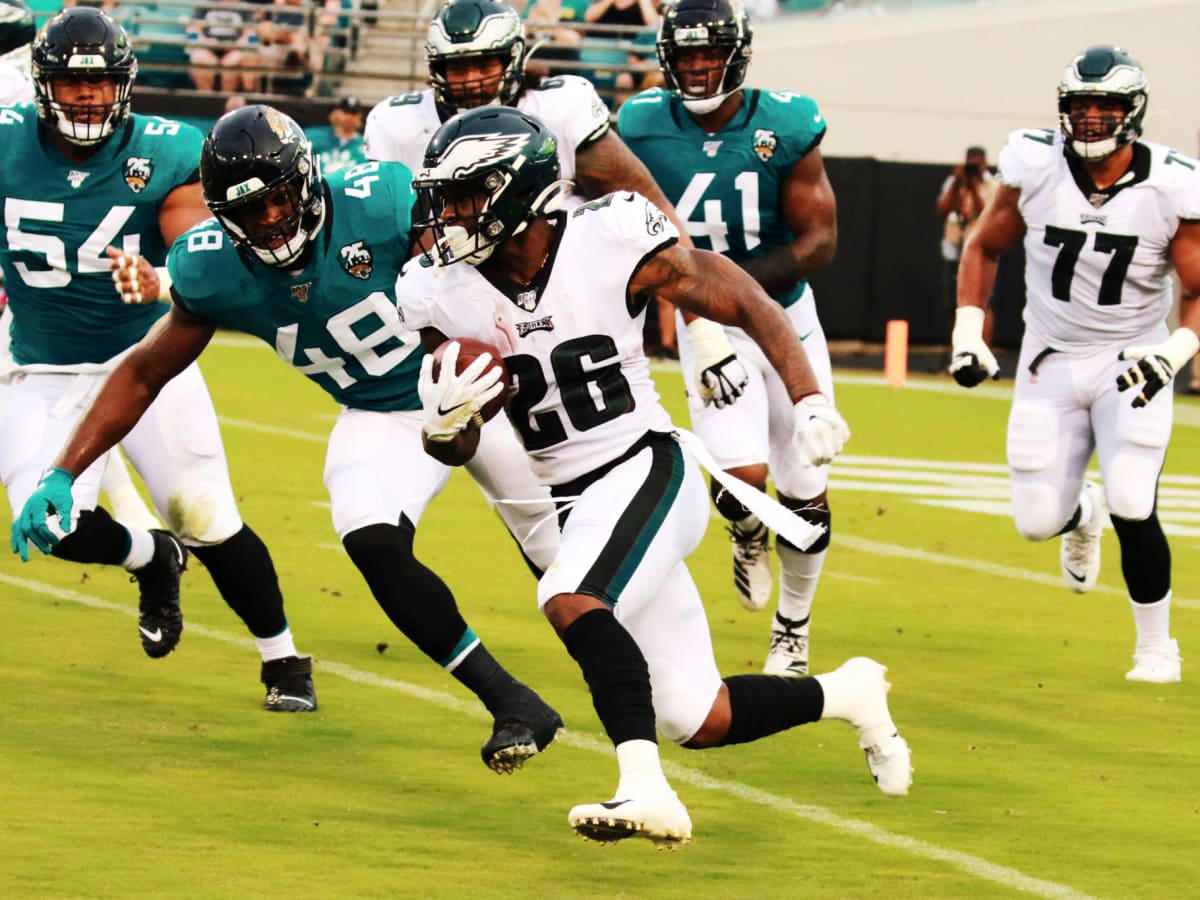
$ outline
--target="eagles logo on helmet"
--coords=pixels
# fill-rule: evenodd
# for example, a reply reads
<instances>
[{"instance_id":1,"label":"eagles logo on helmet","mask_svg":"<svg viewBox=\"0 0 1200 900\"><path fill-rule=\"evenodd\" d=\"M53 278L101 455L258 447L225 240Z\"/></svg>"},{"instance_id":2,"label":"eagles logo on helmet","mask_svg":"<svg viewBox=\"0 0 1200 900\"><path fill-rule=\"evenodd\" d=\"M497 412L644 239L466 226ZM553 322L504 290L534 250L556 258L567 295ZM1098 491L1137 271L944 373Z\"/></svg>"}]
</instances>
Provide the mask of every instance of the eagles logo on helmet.
<instances>
[{"instance_id":1,"label":"eagles logo on helmet","mask_svg":"<svg viewBox=\"0 0 1200 900\"><path fill-rule=\"evenodd\" d=\"M1122 147L1133 143L1140 137L1148 99L1148 79L1140 64L1126 50L1110 45L1097 45L1087 49L1068 64L1058 86L1059 121L1067 150L1081 159L1096 161L1105 159ZM1123 112L1094 114L1081 101L1088 99L1115 102Z\"/></svg>"},{"instance_id":2,"label":"eagles logo on helmet","mask_svg":"<svg viewBox=\"0 0 1200 900\"><path fill-rule=\"evenodd\" d=\"M425 47L432 85L438 102L452 113L489 104L508 104L514 101L523 83L526 52L524 28L520 16L513 7L499 0L452 0L438 11L429 27ZM468 80L450 79L447 75L447 60L476 60L484 58L498 59L501 64L499 76L485 76Z\"/></svg>"},{"instance_id":3,"label":"eagles logo on helmet","mask_svg":"<svg viewBox=\"0 0 1200 900\"><path fill-rule=\"evenodd\" d=\"M464 260L475 266L485 261L499 244L519 233L539 215L555 210L567 184L561 180L556 141L544 123L512 107L480 107L452 118L435 133L427 149L423 167L412 183L418 194L417 209L426 211L424 218L414 224L419 233L431 233L435 245L430 254L436 264L445 265Z\"/></svg>"}]
</instances>

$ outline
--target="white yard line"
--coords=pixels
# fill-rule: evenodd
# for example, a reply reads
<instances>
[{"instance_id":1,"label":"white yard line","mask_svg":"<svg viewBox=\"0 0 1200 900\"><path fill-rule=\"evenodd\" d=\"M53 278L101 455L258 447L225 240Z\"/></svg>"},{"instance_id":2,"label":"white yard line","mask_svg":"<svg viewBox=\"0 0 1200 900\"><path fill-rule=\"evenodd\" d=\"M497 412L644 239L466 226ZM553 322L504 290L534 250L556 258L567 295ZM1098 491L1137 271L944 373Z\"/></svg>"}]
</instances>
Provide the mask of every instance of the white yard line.
<instances>
[{"instance_id":1,"label":"white yard line","mask_svg":"<svg viewBox=\"0 0 1200 900\"><path fill-rule=\"evenodd\" d=\"M719 792L877 845L950 866L976 878L1036 896L1056 900L1094 900L1091 896L1068 886L1027 875L1021 871L935 844L891 832L867 821L846 818L824 807L800 803L738 782L714 778L696 769L668 762L664 767L671 778L698 788ZM316 670L356 683L390 690L453 712L484 720L489 715L478 703L409 683L384 677L333 661L314 661ZM109 602L94 596L36 581L0 573L0 583L88 607L137 617L137 608ZM596 738L563 731L557 742L573 748L612 757L612 745ZM223 630L189 623L186 633L253 650L253 640ZM872 790L864 776L864 790Z\"/></svg>"}]
</instances>

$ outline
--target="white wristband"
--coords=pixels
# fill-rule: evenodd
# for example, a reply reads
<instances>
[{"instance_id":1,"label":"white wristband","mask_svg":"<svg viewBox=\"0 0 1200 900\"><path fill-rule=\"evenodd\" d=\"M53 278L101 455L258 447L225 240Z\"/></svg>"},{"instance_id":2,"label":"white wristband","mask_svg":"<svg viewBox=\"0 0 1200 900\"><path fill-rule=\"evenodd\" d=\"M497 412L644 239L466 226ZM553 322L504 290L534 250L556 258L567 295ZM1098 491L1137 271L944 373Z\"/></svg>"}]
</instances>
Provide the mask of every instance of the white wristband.
<instances>
[{"instance_id":1,"label":"white wristband","mask_svg":"<svg viewBox=\"0 0 1200 900\"><path fill-rule=\"evenodd\" d=\"M172 298L171 293L171 288L173 283L166 266L162 267L155 267L155 271L158 277L160 284L160 292L157 299L163 302L171 302Z\"/></svg>"},{"instance_id":2,"label":"white wristband","mask_svg":"<svg viewBox=\"0 0 1200 900\"><path fill-rule=\"evenodd\" d=\"M1190 328L1180 327L1173 332L1166 341L1159 345L1160 352L1171 364L1175 372L1180 371L1185 364L1200 350L1200 338Z\"/></svg>"},{"instance_id":3,"label":"white wristband","mask_svg":"<svg viewBox=\"0 0 1200 900\"><path fill-rule=\"evenodd\" d=\"M982 341L985 313L984 308L973 306L958 306L956 309L955 322L951 338L952 345L960 346L971 341Z\"/></svg>"},{"instance_id":4,"label":"white wristband","mask_svg":"<svg viewBox=\"0 0 1200 900\"><path fill-rule=\"evenodd\" d=\"M692 344L695 358L700 370L734 355L734 351L722 326L708 319L697 318L687 323L688 337Z\"/></svg>"}]
</instances>

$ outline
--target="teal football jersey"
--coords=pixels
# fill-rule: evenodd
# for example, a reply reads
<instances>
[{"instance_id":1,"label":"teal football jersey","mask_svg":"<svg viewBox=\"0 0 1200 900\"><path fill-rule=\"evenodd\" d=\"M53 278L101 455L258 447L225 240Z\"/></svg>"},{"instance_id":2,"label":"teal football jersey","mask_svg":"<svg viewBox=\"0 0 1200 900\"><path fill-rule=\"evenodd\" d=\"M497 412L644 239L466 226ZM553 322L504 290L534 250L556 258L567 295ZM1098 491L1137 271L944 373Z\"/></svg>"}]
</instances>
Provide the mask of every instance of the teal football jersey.
<instances>
[{"instance_id":1,"label":"teal football jersey","mask_svg":"<svg viewBox=\"0 0 1200 900\"><path fill-rule=\"evenodd\" d=\"M11 351L16 363L70 367L104 362L137 342L168 308L163 304L123 304L114 286L105 249L109 245L143 255L153 265L162 266L167 250L159 228L158 213L167 195L179 185L195 182L203 135L194 127L158 117L133 115L84 163L71 162L59 153L39 124L34 105L0 108L0 140L5 164L0 169L0 188L6 228L0 231L0 265L15 318L11 330Z\"/></svg>"},{"instance_id":2,"label":"teal football jersey","mask_svg":"<svg viewBox=\"0 0 1200 900\"><path fill-rule=\"evenodd\" d=\"M329 176L325 224L316 237L309 259L303 270L293 273L271 267L238 252L215 219L201 223L180 237L171 248L167 263L178 305L193 314L225 328L257 336L274 348L281 358L317 383L344 407L380 411L421 409L416 383L423 352L417 334L402 330L394 299L396 278L409 255L413 195L410 169L399 163L368 162Z\"/></svg>"},{"instance_id":3,"label":"teal football jersey","mask_svg":"<svg viewBox=\"0 0 1200 900\"><path fill-rule=\"evenodd\" d=\"M763 254L774 247L789 243L794 237L779 205L780 187L789 169L818 145L825 134L825 122L813 99L787 91L745 90L743 104L725 128L712 136L696 124L677 97L658 87L642 92L620 106L617 128L623 140L644 163L675 208L697 247L720 252L738 263ZM806 288L803 281L790 290L774 297L785 307L795 302Z\"/></svg>"}]
</instances>

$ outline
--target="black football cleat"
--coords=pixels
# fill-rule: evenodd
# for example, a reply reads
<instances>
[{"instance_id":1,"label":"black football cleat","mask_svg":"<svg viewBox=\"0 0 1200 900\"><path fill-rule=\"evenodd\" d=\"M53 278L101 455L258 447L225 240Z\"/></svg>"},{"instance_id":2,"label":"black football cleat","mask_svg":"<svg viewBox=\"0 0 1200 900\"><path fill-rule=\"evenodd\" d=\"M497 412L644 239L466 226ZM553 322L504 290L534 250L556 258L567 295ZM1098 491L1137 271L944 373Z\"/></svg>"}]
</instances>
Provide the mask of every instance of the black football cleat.
<instances>
[{"instance_id":1,"label":"black football cleat","mask_svg":"<svg viewBox=\"0 0 1200 900\"><path fill-rule=\"evenodd\" d=\"M180 605L180 578L186 567L188 551L176 536L168 531L156 529L150 531L155 547L151 562L131 574L139 586L139 635L144 652L151 658L161 658L170 653L179 642L183 627L183 621Z\"/></svg>"},{"instance_id":2,"label":"black football cleat","mask_svg":"<svg viewBox=\"0 0 1200 900\"><path fill-rule=\"evenodd\" d=\"M523 766L524 762L541 752L554 740L563 723L560 715L527 686L516 682L511 697L500 703L494 713L494 728L491 736L481 749L481 755L485 764L497 773L510 774Z\"/></svg>"},{"instance_id":3,"label":"black football cleat","mask_svg":"<svg viewBox=\"0 0 1200 900\"><path fill-rule=\"evenodd\" d=\"M263 704L264 710L276 712L311 712L317 710L317 701L312 679L312 657L290 657L264 662L261 671L261 680L268 690Z\"/></svg>"}]
</instances>

